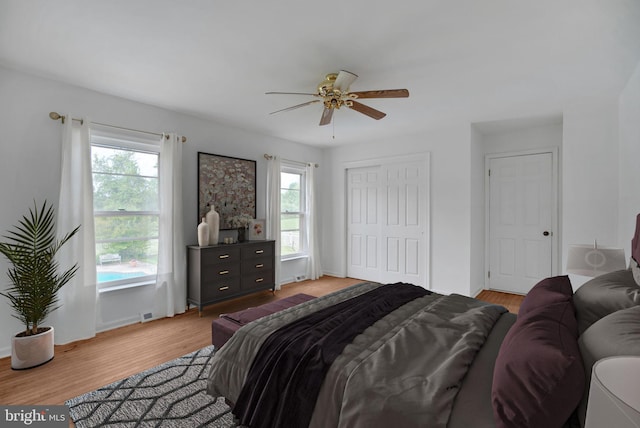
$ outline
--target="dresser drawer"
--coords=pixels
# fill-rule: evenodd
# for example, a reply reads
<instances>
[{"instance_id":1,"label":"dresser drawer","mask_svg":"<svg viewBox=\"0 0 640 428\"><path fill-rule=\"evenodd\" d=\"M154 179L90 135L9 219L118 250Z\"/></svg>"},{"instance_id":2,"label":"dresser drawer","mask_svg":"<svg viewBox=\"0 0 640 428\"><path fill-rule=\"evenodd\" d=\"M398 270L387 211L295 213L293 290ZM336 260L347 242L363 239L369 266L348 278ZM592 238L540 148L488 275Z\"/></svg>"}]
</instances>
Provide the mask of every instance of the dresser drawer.
<instances>
[{"instance_id":1,"label":"dresser drawer","mask_svg":"<svg viewBox=\"0 0 640 428\"><path fill-rule=\"evenodd\" d=\"M243 275L256 273L267 270L271 270L275 267L273 265L274 261L272 256L267 256L265 257L258 257L247 260L242 259L242 268Z\"/></svg>"},{"instance_id":2,"label":"dresser drawer","mask_svg":"<svg viewBox=\"0 0 640 428\"><path fill-rule=\"evenodd\" d=\"M272 269L261 272L255 272L250 274L242 275L241 286L242 290L261 289L265 289L273 287L274 283L274 271Z\"/></svg>"},{"instance_id":3,"label":"dresser drawer","mask_svg":"<svg viewBox=\"0 0 640 428\"><path fill-rule=\"evenodd\" d=\"M273 257L274 251L273 241L264 241L266 242L251 243L253 244L243 246L241 249L242 253L242 259L244 260L251 259L257 257L263 257L267 256L269 257Z\"/></svg>"},{"instance_id":4,"label":"dresser drawer","mask_svg":"<svg viewBox=\"0 0 640 428\"><path fill-rule=\"evenodd\" d=\"M238 263L240 260L240 248L235 246L215 246L217 247L206 248L201 251L201 262L203 266L221 263Z\"/></svg>"},{"instance_id":5,"label":"dresser drawer","mask_svg":"<svg viewBox=\"0 0 640 428\"><path fill-rule=\"evenodd\" d=\"M201 275L201 280L205 283L215 281L222 281L227 278L236 277L240 276L240 263L222 263L218 264L207 265L203 266Z\"/></svg>"},{"instance_id":6,"label":"dresser drawer","mask_svg":"<svg viewBox=\"0 0 640 428\"><path fill-rule=\"evenodd\" d=\"M232 296L236 294L240 291L240 278L237 276L233 277L229 277L225 279L220 279L214 282L209 282L203 283L201 288L202 298L201 296L203 302L209 302L223 300L228 296Z\"/></svg>"}]
</instances>

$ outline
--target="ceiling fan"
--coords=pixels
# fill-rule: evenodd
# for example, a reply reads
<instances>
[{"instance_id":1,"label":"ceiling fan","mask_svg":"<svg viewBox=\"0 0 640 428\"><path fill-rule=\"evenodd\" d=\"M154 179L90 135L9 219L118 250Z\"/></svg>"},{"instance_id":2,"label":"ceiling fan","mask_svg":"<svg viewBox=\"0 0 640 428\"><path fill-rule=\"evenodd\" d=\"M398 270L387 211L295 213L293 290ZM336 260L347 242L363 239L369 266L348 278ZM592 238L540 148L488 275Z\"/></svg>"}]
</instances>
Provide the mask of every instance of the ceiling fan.
<instances>
[{"instance_id":1,"label":"ceiling fan","mask_svg":"<svg viewBox=\"0 0 640 428\"><path fill-rule=\"evenodd\" d=\"M349 92L350 85L359 77L356 74L343 70L338 73L330 73L326 75L325 80L318 85L316 93L284 92L266 92L266 94L304 95L317 97L317 99L269 113L272 114L292 110L312 104L322 102L324 106L319 125L322 126L331 123L332 117L334 110L340 109L343 105L377 120L382 119L387 114L356 101L357 99L378 98L404 98L409 96L409 91L406 89L395 89Z\"/></svg>"}]
</instances>

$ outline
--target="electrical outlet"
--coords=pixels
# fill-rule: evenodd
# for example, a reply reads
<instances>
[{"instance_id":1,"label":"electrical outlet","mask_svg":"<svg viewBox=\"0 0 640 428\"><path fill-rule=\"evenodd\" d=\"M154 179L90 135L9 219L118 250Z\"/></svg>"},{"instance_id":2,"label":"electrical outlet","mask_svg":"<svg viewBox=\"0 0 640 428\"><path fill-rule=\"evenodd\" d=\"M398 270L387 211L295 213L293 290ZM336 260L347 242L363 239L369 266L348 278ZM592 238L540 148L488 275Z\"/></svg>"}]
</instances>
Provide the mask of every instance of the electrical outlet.
<instances>
[{"instance_id":1,"label":"electrical outlet","mask_svg":"<svg viewBox=\"0 0 640 428\"><path fill-rule=\"evenodd\" d=\"M306 276L304 275L299 275L295 276L295 282L300 282L306 279Z\"/></svg>"}]
</instances>

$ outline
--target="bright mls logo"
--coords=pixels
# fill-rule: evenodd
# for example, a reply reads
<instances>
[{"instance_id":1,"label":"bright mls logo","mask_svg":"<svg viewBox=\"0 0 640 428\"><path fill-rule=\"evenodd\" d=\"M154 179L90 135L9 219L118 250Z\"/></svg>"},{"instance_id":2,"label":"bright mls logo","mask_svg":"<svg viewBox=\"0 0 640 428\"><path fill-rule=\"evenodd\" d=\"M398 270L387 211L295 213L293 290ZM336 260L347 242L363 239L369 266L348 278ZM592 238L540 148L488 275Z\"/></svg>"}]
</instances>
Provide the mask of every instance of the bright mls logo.
<instances>
[{"instance_id":1,"label":"bright mls logo","mask_svg":"<svg viewBox=\"0 0 640 428\"><path fill-rule=\"evenodd\" d=\"M23 426L36 427L57 428L68 427L69 413L67 406L55 406L0 406L0 426L5 427L19 427Z\"/></svg>"}]
</instances>

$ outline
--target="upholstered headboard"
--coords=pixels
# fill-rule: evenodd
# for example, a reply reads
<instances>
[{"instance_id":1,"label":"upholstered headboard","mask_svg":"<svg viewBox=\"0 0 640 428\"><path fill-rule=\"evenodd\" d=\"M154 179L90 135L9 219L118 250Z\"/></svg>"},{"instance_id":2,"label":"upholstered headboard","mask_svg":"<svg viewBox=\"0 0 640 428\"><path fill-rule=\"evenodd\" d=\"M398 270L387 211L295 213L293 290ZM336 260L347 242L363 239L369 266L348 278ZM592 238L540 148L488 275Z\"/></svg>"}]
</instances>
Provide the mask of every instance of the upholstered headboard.
<instances>
[{"instance_id":1,"label":"upholstered headboard","mask_svg":"<svg viewBox=\"0 0 640 428\"><path fill-rule=\"evenodd\" d=\"M638 214L636 220L636 226L635 233L632 239L631 254L636 263L640 265L640 214Z\"/></svg>"}]
</instances>

